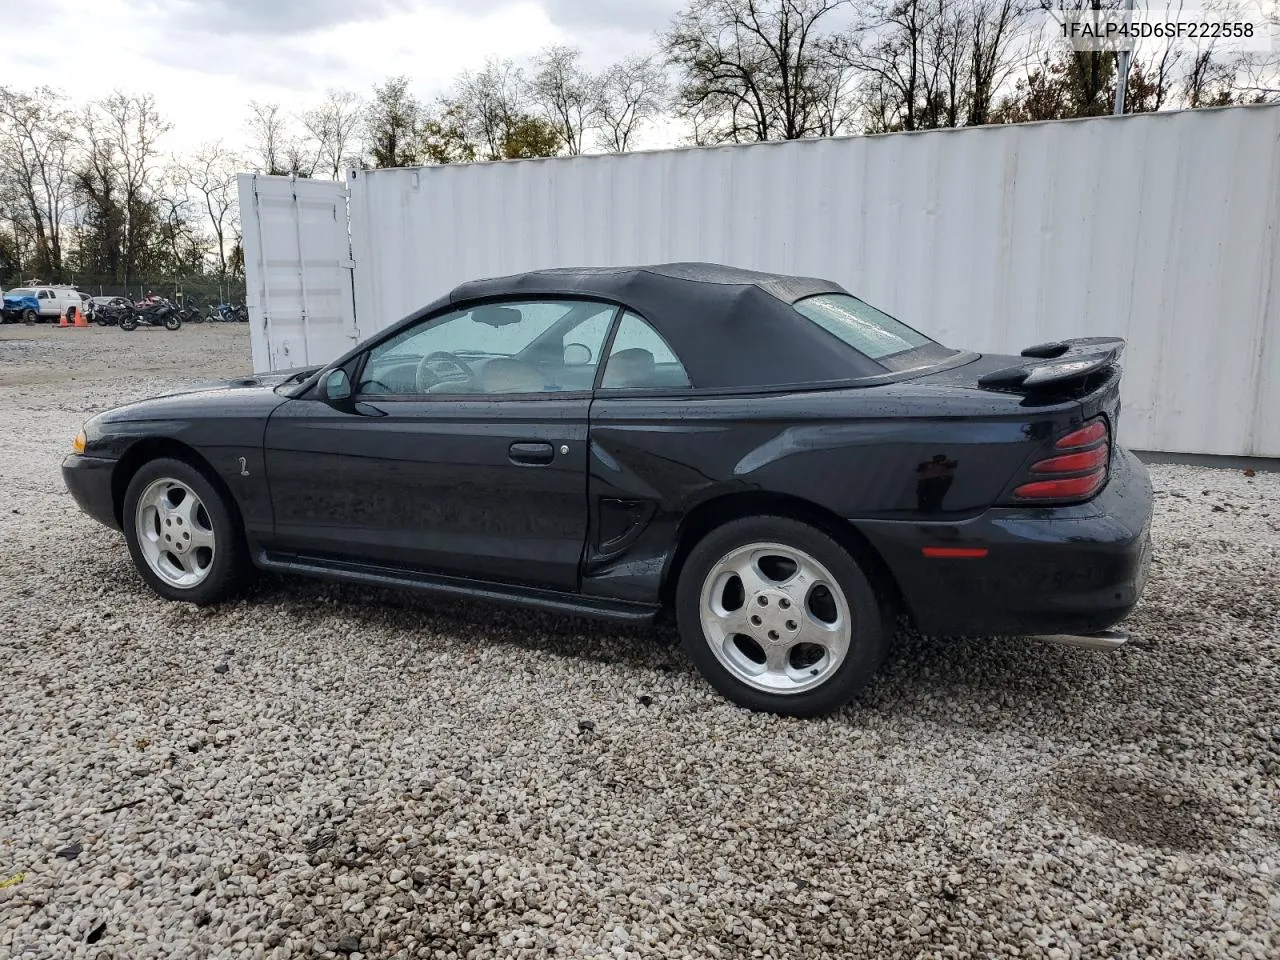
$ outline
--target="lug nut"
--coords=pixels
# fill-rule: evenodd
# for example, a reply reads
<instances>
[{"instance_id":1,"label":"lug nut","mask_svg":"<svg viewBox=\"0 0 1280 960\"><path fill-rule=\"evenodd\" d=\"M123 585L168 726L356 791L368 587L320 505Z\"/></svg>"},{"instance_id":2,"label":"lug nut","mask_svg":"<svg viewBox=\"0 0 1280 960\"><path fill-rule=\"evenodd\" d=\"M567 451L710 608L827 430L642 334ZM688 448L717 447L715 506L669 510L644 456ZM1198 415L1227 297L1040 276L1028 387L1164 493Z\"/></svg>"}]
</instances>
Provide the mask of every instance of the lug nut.
<instances>
[{"instance_id":1,"label":"lug nut","mask_svg":"<svg viewBox=\"0 0 1280 960\"><path fill-rule=\"evenodd\" d=\"M788 630L793 630L793 631L797 629L797 625L796 621L789 620L785 623Z\"/></svg>"},{"instance_id":2,"label":"lug nut","mask_svg":"<svg viewBox=\"0 0 1280 960\"><path fill-rule=\"evenodd\" d=\"M750 617L750 622L754 625L759 626L762 622L761 618L757 614Z\"/></svg>"},{"instance_id":3,"label":"lug nut","mask_svg":"<svg viewBox=\"0 0 1280 960\"><path fill-rule=\"evenodd\" d=\"M790 600L784 598L779 601L779 606L783 609L787 609L790 605Z\"/></svg>"},{"instance_id":4,"label":"lug nut","mask_svg":"<svg viewBox=\"0 0 1280 960\"><path fill-rule=\"evenodd\" d=\"M775 630L769 630L768 635L771 640L775 640L779 639L779 633Z\"/></svg>"},{"instance_id":5,"label":"lug nut","mask_svg":"<svg viewBox=\"0 0 1280 960\"><path fill-rule=\"evenodd\" d=\"M768 606L768 598L763 595L759 596L757 601L759 605L764 606Z\"/></svg>"}]
</instances>

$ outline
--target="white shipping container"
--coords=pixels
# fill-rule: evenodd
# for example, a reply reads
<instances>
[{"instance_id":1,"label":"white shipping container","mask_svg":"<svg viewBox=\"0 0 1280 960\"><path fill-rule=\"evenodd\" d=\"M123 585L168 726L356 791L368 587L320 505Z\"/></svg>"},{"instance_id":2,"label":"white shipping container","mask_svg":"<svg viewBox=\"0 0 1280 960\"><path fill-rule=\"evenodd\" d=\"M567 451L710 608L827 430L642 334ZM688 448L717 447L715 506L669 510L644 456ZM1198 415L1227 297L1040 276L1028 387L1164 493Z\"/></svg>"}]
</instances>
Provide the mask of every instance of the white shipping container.
<instances>
[{"instance_id":1,"label":"white shipping container","mask_svg":"<svg viewBox=\"0 0 1280 960\"><path fill-rule=\"evenodd\" d=\"M240 179L255 367L263 370L324 361L466 280L552 266L609 265L695 260L826 277L950 346L1010 354L1037 342L1072 336L1117 335L1128 339L1120 438L1138 450L1280 457L1280 106L1258 106L928 132L350 173L347 184L248 176Z\"/></svg>"}]
</instances>

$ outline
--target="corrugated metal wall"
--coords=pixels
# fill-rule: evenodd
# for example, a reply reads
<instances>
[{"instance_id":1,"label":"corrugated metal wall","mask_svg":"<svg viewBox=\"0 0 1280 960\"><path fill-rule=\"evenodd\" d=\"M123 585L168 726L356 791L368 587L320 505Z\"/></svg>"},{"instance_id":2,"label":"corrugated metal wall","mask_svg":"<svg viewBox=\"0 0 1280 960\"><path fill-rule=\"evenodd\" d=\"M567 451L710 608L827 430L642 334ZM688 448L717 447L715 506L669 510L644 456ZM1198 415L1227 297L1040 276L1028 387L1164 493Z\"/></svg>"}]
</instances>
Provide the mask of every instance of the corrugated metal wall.
<instances>
[{"instance_id":1,"label":"corrugated metal wall","mask_svg":"<svg viewBox=\"0 0 1280 960\"><path fill-rule=\"evenodd\" d=\"M1117 118L647 153L352 173L350 184L357 317L367 336L465 280L547 266L620 264L695 259L828 277L947 344L988 351L1014 352L1036 342L1068 336L1119 335L1129 340L1120 438L1135 449L1280 457L1280 107L1245 107Z\"/></svg>"}]
</instances>

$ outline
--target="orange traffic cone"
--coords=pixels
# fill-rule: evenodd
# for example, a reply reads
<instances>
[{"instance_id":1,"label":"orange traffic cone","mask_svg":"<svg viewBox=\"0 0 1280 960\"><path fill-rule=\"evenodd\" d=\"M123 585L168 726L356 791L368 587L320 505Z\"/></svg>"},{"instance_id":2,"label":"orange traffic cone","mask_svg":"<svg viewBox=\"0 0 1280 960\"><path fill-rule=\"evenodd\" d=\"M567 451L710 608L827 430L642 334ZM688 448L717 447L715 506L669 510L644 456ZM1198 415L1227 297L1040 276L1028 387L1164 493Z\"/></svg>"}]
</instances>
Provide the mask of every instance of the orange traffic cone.
<instances>
[{"instance_id":1,"label":"orange traffic cone","mask_svg":"<svg viewBox=\"0 0 1280 960\"><path fill-rule=\"evenodd\" d=\"M78 328L86 328L90 326L84 314L83 310L77 309L75 313L74 326Z\"/></svg>"},{"instance_id":2,"label":"orange traffic cone","mask_svg":"<svg viewBox=\"0 0 1280 960\"><path fill-rule=\"evenodd\" d=\"M67 313L65 309L62 311L60 316L59 327L63 328L71 326L70 325L67 318Z\"/></svg>"}]
</instances>

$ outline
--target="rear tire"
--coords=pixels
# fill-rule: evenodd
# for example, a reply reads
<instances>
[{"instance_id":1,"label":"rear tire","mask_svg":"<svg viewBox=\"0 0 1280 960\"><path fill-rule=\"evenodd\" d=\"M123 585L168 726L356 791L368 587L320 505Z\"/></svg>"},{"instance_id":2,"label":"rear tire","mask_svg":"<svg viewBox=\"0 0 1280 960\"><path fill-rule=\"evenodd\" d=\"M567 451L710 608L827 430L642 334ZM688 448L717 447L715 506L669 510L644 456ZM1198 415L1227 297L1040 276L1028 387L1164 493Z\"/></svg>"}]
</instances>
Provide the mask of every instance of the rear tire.
<instances>
[{"instance_id":1,"label":"rear tire","mask_svg":"<svg viewBox=\"0 0 1280 960\"><path fill-rule=\"evenodd\" d=\"M26 308L22 314L22 319L24 323L30 325L35 323L39 317L37 313L34 309Z\"/></svg>"},{"instance_id":2,"label":"rear tire","mask_svg":"<svg viewBox=\"0 0 1280 960\"><path fill-rule=\"evenodd\" d=\"M682 569L676 592L676 618L683 645L707 680L725 697L750 709L801 717L820 715L842 707L863 687L880 665L892 636L891 610L854 558L830 536L807 524L784 517L762 516L734 520L712 531L692 549Z\"/></svg>"},{"instance_id":3,"label":"rear tire","mask_svg":"<svg viewBox=\"0 0 1280 960\"><path fill-rule=\"evenodd\" d=\"M166 599L204 605L230 598L240 589L251 567L243 533L232 507L203 473L185 461L162 457L144 464L130 481L123 504L122 523L134 566L155 593Z\"/></svg>"},{"instance_id":4,"label":"rear tire","mask_svg":"<svg viewBox=\"0 0 1280 960\"><path fill-rule=\"evenodd\" d=\"M137 317L130 316L126 317L123 317L119 322L120 329L128 332L136 329L138 325Z\"/></svg>"}]
</instances>

